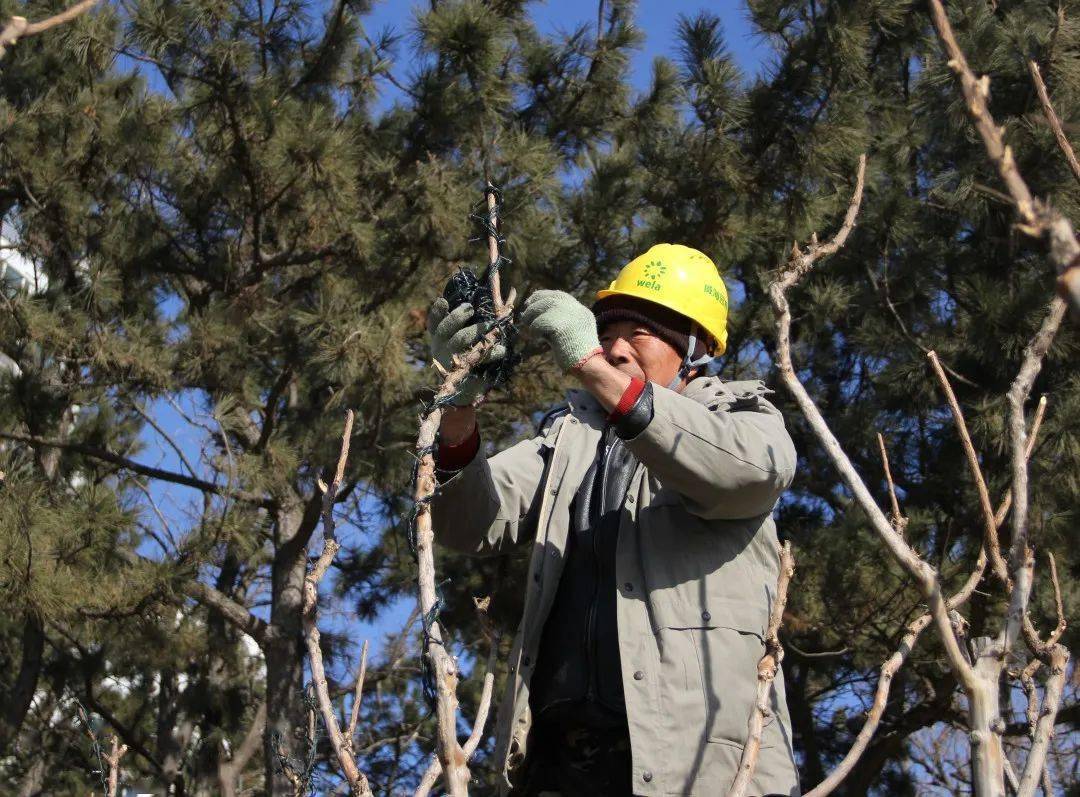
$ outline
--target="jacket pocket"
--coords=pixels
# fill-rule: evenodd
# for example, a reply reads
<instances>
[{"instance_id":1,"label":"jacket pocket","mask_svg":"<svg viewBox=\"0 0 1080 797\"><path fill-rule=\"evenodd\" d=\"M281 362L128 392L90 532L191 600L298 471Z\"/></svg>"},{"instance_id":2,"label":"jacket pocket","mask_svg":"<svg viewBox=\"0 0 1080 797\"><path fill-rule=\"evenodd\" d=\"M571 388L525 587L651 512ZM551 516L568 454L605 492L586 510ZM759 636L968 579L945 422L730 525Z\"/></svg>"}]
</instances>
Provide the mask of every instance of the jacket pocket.
<instances>
[{"instance_id":1,"label":"jacket pocket","mask_svg":"<svg viewBox=\"0 0 1080 797\"><path fill-rule=\"evenodd\" d=\"M705 709L707 741L744 746L748 731L748 721L756 701L757 679L757 664L766 650L759 631L721 626L698 626L683 630L692 637ZM762 738L762 748L775 745L774 735L765 732Z\"/></svg>"}]
</instances>

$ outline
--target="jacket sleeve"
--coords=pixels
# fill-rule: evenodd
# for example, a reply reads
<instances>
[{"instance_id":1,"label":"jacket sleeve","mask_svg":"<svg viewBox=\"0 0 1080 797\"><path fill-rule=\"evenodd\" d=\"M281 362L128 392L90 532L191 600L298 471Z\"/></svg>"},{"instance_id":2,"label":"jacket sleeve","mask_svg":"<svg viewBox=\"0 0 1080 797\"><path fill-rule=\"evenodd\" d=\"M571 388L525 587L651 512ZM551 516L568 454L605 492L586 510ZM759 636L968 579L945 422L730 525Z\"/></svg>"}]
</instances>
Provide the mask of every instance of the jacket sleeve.
<instances>
[{"instance_id":1,"label":"jacket sleeve","mask_svg":"<svg viewBox=\"0 0 1080 797\"><path fill-rule=\"evenodd\" d=\"M794 446L785 428L781 414L762 395L768 391L762 383L729 384L708 406L653 384L653 418L639 434L627 442L628 447L663 487L677 492L689 512L707 519L744 519L768 513L793 479L796 461Z\"/></svg>"},{"instance_id":2,"label":"jacket sleeve","mask_svg":"<svg viewBox=\"0 0 1080 797\"><path fill-rule=\"evenodd\" d=\"M505 552L504 546L525 540L535 531L531 527L535 512L531 514L543 475L549 451L543 435L521 442L487 459L481 452L471 462L440 486L432 503L432 516L437 543L468 554L491 555Z\"/></svg>"}]
</instances>

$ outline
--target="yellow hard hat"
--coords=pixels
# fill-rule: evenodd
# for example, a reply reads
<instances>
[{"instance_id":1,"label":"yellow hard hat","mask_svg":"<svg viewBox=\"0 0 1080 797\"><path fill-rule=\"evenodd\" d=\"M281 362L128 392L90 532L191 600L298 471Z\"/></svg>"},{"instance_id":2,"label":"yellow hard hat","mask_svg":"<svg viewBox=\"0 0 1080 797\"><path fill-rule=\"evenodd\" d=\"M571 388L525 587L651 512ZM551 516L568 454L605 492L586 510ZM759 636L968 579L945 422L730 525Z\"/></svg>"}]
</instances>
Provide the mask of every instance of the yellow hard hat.
<instances>
[{"instance_id":1,"label":"yellow hard hat","mask_svg":"<svg viewBox=\"0 0 1080 797\"><path fill-rule=\"evenodd\" d=\"M687 317L705 329L717 342L716 355L722 354L726 348L727 335L728 297L726 287L713 261L700 251L683 245L662 243L654 246L625 265L606 290L599 291L596 296L597 300L612 296L627 296L655 303Z\"/></svg>"}]
</instances>

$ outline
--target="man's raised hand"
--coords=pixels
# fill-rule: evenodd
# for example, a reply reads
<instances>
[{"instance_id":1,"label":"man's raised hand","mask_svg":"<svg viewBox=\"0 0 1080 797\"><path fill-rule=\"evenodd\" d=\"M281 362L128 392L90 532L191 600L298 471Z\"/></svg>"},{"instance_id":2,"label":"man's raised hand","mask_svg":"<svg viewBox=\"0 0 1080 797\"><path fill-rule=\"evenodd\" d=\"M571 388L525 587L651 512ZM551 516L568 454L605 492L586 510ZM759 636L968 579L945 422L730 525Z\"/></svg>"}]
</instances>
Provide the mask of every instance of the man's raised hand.
<instances>
[{"instance_id":1,"label":"man's raised hand","mask_svg":"<svg viewBox=\"0 0 1080 797\"><path fill-rule=\"evenodd\" d=\"M568 293L555 290L537 290L524 302L520 325L541 336L551 348L557 365L564 372L570 371L594 355L602 352L592 311Z\"/></svg>"}]
</instances>

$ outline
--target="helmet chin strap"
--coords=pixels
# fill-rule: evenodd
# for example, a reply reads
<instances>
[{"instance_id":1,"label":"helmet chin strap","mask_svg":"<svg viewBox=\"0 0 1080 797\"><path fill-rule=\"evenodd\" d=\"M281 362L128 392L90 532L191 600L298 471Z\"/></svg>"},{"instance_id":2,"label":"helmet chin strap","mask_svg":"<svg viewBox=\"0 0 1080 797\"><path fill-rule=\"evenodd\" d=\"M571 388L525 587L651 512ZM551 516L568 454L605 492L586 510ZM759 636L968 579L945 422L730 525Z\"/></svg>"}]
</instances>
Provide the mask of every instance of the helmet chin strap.
<instances>
[{"instance_id":1,"label":"helmet chin strap","mask_svg":"<svg viewBox=\"0 0 1080 797\"><path fill-rule=\"evenodd\" d=\"M693 358L693 353L696 348L697 338L695 331L696 325L693 325L689 335L687 351L684 356L683 360L678 372L667 386L667 388L672 390L676 389L687 376L695 369L703 366L709 363L714 357L707 353L696 359Z\"/></svg>"}]
</instances>

